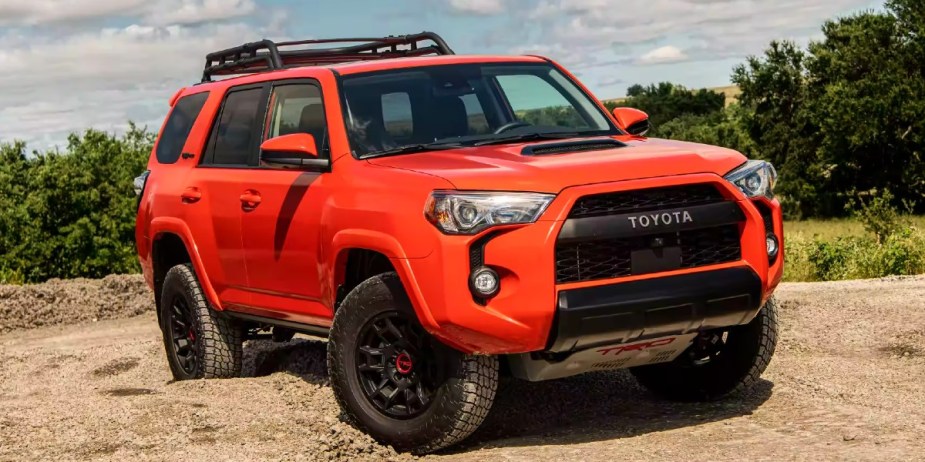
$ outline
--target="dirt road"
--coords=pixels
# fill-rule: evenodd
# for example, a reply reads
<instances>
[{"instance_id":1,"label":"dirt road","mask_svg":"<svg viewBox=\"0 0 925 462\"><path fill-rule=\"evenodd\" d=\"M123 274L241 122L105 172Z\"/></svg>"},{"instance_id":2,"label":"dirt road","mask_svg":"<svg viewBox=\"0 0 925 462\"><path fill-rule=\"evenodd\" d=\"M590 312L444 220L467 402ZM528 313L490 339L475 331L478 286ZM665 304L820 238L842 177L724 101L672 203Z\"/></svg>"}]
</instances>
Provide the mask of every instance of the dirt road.
<instances>
[{"instance_id":1,"label":"dirt road","mask_svg":"<svg viewBox=\"0 0 925 462\"><path fill-rule=\"evenodd\" d=\"M778 292L782 305L782 338L764 381L747 396L712 404L677 404L660 401L643 392L626 373L602 373L546 383L507 382L485 427L463 446L429 458L474 461L499 460L844 460L925 460L925 278L786 285ZM172 383L152 314L130 318L12 332L0 336L0 460L98 459L103 460L408 460L340 422L323 366L324 342L301 339L285 345L255 342L246 346L246 379Z\"/></svg>"}]
</instances>

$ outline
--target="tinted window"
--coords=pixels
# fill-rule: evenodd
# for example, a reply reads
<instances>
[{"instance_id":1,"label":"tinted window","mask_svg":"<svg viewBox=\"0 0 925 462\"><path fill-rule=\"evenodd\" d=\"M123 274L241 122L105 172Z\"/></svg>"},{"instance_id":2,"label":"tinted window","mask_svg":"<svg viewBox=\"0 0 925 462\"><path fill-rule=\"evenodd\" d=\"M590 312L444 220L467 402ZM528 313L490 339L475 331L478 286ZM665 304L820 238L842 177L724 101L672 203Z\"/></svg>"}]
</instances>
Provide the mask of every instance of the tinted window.
<instances>
[{"instance_id":1,"label":"tinted window","mask_svg":"<svg viewBox=\"0 0 925 462\"><path fill-rule=\"evenodd\" d=\"M514 136L554 133L574 133L589 137L620 133L599 106L573 82L554 67L547 64L458 64L372 72L345 76L342 87L345 98L345 121L352 150L359 156L418 144L471 145L490 139L500 140ZM419 147L408 152L420 151Z\"/></svg>"},{"instance_id":2,"label":"tinted window","mask_svg":"<svg viewBox=\"0 0 925 462\"><path fill-rule=\"evenodd\" d=\"M536 75L528 74L514 74L510 75L498 75L497 80L518 120L534 125L540 125L573 128L588 128L588 124L576 109L561 92L546 80Z\"/></svg>"},{"instance_id":3,"label":"tinted window","mask_svg":"<svg viewBox=\"0 0 925 462\"><path fill-rule=\"evenodd\" d=\"M173 164L179 159L188 136L208 96L208 91L182 97L175 105L168 118L157 146L156 153L157 161L162 164Z\"/></svg>"},{"instance_id":4,"label":"tinted window","mask_svg":"<svg viewBox=\"0 0 925 462\"><path fill-rule=\"evenodd\" d=\"M247 165L251 154L257 147L257 135L256 124L262 126L262 121L257 121L261 111L260 105L263 100L263 88L258 88L230 92L224 102L219 122L214 129L207 149L211 154L211 163L219 165Z\"/></svg>"},{"instance_id":5,"label":"tinted window","mask_svg":"<svg viewBox=\"0 0 925 462\"><path fill-rule=\"evenodd\" d=\"M320 89L316 85L306 84L288 84L274 87L269 122L266 131L266 139L290 134L301 133L311 134L315 139L316 146L324 152L326 144L326 124Z\"/></svg>"}]
</instances>

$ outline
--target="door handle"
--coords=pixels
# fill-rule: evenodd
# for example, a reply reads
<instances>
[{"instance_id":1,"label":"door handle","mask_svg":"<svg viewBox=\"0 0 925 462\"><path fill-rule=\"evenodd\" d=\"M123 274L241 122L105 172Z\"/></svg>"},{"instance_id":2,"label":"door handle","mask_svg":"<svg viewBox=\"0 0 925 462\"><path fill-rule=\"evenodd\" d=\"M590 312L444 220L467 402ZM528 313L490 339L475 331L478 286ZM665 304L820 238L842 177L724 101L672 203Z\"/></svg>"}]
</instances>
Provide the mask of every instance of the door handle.
<instances>
[{"instance_id":1,"label":"door handle","mask_svg":"<svg viewBox=\"0 0 925 462\"><path fill-rule=\"evenodd\" d=\"M189 204L197 202L201 199L202 195L199 189L194 187L187 187L181 194L181 201L184 203Z\"/></svg>"},{"instance_id":2,"label":"door handle","mask_svg":"<svg viewBox=\"0 0 925 462\"><path fill-rule=\"evenodd\" d=\"M248 190L240 196L240 199L245 208L255 208L261 203L262 199L260 195L255 191Z\"/></svg>"}]
</instances>

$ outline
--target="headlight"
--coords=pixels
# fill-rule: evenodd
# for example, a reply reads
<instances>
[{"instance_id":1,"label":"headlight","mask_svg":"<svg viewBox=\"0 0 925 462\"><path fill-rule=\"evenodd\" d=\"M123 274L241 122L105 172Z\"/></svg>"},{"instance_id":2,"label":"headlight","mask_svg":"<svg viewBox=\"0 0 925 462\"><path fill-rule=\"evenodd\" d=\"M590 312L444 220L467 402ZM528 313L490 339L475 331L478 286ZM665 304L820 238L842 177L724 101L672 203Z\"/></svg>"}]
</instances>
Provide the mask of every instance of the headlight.
<instances>
[{"instance_id":1,"label":"headlight","mask_svg":"<svg viewBox=\"0 0 925 462\"><path fill-rule=\"evenodd\" d=\"M475 234L493 226L509 224L531 223L537 220L555 196L550 194L505 192L470 192L434 191L425 205L425 217L445 234Z\"/></svg>"},{"instance_id":2,"label":"headlight","mask_svg":"<svg viewBox=\"0 0 925 462\"><path fill-rule=\"evenodd\" d=\"M777 173L773 165L765 161L757 160L750 160L726 175L725 179L733 184L737 187L749 198L761 196L769 198L773 198L774 194L773 190L777 179Z\"/></svg>"}]
</instances>

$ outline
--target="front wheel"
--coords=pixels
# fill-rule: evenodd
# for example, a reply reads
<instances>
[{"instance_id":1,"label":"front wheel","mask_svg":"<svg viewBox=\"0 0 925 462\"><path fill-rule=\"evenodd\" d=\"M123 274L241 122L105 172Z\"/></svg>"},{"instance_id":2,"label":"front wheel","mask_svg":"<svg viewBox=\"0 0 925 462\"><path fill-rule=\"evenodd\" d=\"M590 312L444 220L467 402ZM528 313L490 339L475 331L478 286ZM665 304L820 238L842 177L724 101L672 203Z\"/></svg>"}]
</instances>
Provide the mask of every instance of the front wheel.
<instances>
[{"instance_id":1,"label":"front wheel","mask_svg":"<svg viewBox=\"0 0 925 462\"><path fill-rule=\"evenodd\" d=\"M494 400L498 379L498 361L496 357L465 355L444 345L426 333L417 320L396 273L386 273L366 280L349 293L335 315L328 343L328 367L335 396L350 422L379 441L401 450L423 453L432 452L459 442L474 432L484 420Z\"/></svg>"},{"instance_id":2,"label":"front wheel","mask_svg":"<svg viewBox=\"0 0 925 462\"><path fill-rule=\"evenodd\" d=\"M756 382L767 367L775 350L777 341L777 305L773 296L766 303L755 318L749 324L702 332L696 337L692 345L672 362L632 368L630 370L640 384L652 392L664 398L681 401L704 401L715 400L746 389Z\"/></svg>"}]
</instances>

